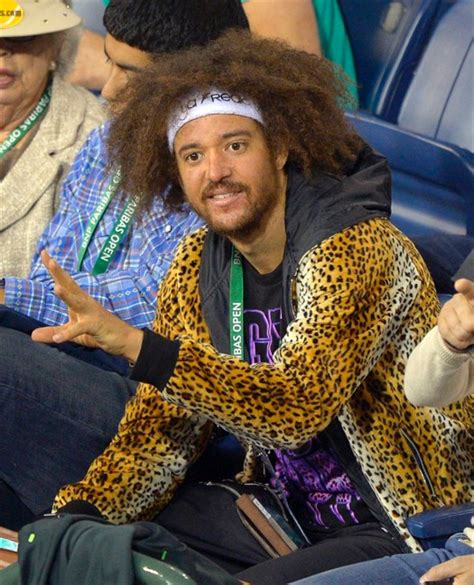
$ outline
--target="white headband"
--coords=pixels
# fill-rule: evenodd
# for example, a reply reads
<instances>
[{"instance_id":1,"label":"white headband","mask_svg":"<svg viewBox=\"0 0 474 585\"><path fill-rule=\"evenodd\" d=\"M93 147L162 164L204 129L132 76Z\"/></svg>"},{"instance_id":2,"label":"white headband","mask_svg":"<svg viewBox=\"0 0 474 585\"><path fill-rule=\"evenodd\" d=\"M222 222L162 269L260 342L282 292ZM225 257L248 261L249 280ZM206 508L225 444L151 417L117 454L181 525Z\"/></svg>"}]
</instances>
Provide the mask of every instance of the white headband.
<instances>
[{"instance_id":1,"label":"white headband","mask_svg":"<svg viewBox=\"0 0 474 585\"><path fill-rule=\"evenodd\" d=\"M196 119L210 115L223 114L228 114L244 116L255 120L263 125L263 119L257 106L251 101L240 96L223 91L212 89L206 92L200 92L191 96L183 101L176 109L170 117L167 134L169 149L173 152L175 137L180 128L186 124Z\"/></svg>"}]
</instances>

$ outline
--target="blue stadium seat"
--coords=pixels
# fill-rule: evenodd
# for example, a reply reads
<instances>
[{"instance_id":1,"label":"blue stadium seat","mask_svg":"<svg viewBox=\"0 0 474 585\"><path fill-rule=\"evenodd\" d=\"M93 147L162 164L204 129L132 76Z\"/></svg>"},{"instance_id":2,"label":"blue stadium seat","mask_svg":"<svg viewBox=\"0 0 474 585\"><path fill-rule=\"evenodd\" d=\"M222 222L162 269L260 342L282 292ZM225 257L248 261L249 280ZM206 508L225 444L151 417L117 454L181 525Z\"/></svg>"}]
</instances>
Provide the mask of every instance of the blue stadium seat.
<instances>
[{"instance_id":1,"label":"blue stadium seat","mask_svg":"<svg viewBox=\"0 0 474 585\"><path fill-rule=\"evenodd\" d=\"M418 539L425 550L431 548L440 548L444 547L446 540L452 535L463 531L466 527L470 526L471 519L474 515L474 502L466 502L468 503L457 505L444 507L419 513L407 519L407 527L412 536Z\"/></svg>"},{"instance_id":2,"label":"blue stadium seat","mask_svg":"<svg viewBox=\"0 0 474 585\"><path fill-rule=\"evenodd\" d=\"M359 112L346 114L360 135L377 150L386 156L392 169L392 221L413 240L422 254L433 277L438 294L454 294L452 278L464 259L474 247L474 194L473 185L474 155L449 144L441 143L403 129L370 115Z\"/></svg>"},{"instance_id":3,"label":"blue stadium seat","mask_svg":"<svg viewBox=\"0 0 474 585\"><path fill-rule=\"evenodd\" d=\"M442 13L453 4L454 0L359 0L338 0L352 45L360 90L360 99L361 107L378 116L395 123L398 116L401 100L412 79L413 72L436 23Z\"/></svg>"},{"instance_id":4,"label":"blue stadium seat","mask_svg":"<svg viewBox=\"0 0 474 585\"><path fill-rule=\"evenodd\" d=\"M392 170L393 191L392 218L395 224L410 236L419 235L454 234L474 236L474 194L473 187L474 155L456 147L414 133L364 113L359 112L345 114L360 135L378 151L387 157Z\"/></svg>"},{"instance_id":5,"label":"blue stadium seat","mask_svg":"<svg viewBox=\"0 0 474 585\"><path fill-rule=\"evenodd\" d=\"M73 5L75 11L82 18L84 26L89 29L102 35L105 35L106 33L103 23L104 6L102 0L74 0Z\"/></svg>"},{"instance_id":6,"label":"blue stadium seat","mask_svg":"<svg viewBox=\"0 0 474 585\"><path fill-rule=\"evenodd\" d=\"M459 0L444 14L425 49L403 101L398 119L399 126L439 141L451 143L474 153L474 137L473 133L474 123L473 77L474 65L473 28L474 4L472 0Z\"/></svg>"},{"instance_id":7,"label":"blue stadium seat","mask_svg":"<svg viewBox=\"0 0 474 585\"><path fill-rule=\"evenodd\" d=\"M443 14L425 49L403 101L397 125L365 112L347 113L348 118L362 137L377 150L386 156L392 169L393 188L392 221L416 242L435 278L439 293L453 293L451 277L474 244L474 153L472 132L473 124L473 43L472 34L473 0L456 0Z\"/></svg>"}]
</instances>

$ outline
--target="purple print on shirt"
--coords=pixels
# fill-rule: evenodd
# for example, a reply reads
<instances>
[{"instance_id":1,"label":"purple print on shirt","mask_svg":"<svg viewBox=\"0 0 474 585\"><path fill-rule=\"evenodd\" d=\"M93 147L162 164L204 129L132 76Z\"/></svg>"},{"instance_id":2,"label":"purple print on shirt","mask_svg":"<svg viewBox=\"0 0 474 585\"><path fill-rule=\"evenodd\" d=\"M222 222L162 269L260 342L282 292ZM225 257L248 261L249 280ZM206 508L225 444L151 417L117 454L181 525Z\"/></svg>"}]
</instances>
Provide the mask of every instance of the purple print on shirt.
<instances>
[{"instance_id":1,"label":"purple print on shirt","mask_svg":"<svg viewBox=\"0 0 474 585\"><path fill-rule=\"evenodd\" d=\"M359 521L354 510L355 506L361 499L351 481L334 456L328 450L321 448L318 440L314 437L298 452L276 450L277 462L275 468L289 496L296 486L305 494L306 503L312 513L314 521L320 526L326 527L330 524L334 524L334 520L342 525L349 523L356 525ZM328 510L332 518L332 522L327 514Z\"/></svg>"},{"instance_id":2,"label":"purple print on shirt","mask_svg":"<svg viewBox=\"0 0 474 585\"><path fill-rule=\"evenodd\" d=\"M248 320L247 341L250 363L274 363L273 354L280 342L281 337L282 309L279 307L266 311L246 309L244 313Z\"/></svg>"}]
</instances>

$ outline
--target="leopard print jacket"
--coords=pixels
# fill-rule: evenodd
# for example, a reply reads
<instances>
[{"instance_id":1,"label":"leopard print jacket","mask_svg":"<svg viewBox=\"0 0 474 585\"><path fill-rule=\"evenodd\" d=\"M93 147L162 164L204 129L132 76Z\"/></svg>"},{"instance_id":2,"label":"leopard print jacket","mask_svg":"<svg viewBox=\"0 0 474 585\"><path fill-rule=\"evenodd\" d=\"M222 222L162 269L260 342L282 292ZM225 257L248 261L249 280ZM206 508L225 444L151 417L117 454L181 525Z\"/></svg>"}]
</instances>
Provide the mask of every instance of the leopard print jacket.
<instances>
[{"instance_id":1,"label":"leopard print jacket","mask_svg":"<svg viewBox=\"0 0 474 585\"><path fill-rule=\"evenodd\" d=\"M439 306L432 281L414 245L385 218L373 218L341 230L306 251L299 260L292 282L294 314L275 356L275 364L252 365L218 351L211 341L211 333L203 316L200 286L200 267L207 234L206 227L186 238L180 245L172 265L160 289L154 331L171 340L180 339L179 354L173 371L161 393L151 384L140 384L135 398L129 403L117 434L103 454L94 461L83 481L61 488L55 502L55 510L76 499L92 502L106 518L117 523L151 518L170 501L190 466L204 450L215 424L226 427L249 448L240 480L251 480L255 467L254 444L269 448L297 448L338 419L368 483L376 495L385 512L412 550L419 550L419 544L408 534L404 519L422 510L467 501L473 493L470 477L472 461L472 399L443 409L415 408L405 398L403 390L404 367L410 353L436 321Z\"/></svg>"}]
</instances>

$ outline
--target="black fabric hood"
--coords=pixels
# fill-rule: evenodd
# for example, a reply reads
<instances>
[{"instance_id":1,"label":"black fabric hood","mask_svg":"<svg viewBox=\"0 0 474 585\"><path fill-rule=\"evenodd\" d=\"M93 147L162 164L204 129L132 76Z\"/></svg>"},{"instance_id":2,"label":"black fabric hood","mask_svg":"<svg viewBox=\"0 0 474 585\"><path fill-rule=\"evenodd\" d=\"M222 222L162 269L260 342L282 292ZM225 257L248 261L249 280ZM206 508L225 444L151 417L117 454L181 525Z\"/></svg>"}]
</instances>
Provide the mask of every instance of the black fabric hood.
<instances>
[{"instance_id":1,"label":"black fabric hood","mask_svg":"<svg viewBox=\"0 0 474 585\"><path fill-rule=\"evenodd\" d=\"M389 217L391 204L391 177L386 159L376 153L366 145L352 166L342 178L316 172L308 179L291 167L288 172L287 207L286 214L287 248L290 248L297 263L306 251L337 233L358 223L376 217Z\"/></svg>"}]
</instances>

